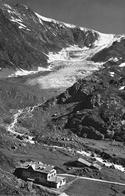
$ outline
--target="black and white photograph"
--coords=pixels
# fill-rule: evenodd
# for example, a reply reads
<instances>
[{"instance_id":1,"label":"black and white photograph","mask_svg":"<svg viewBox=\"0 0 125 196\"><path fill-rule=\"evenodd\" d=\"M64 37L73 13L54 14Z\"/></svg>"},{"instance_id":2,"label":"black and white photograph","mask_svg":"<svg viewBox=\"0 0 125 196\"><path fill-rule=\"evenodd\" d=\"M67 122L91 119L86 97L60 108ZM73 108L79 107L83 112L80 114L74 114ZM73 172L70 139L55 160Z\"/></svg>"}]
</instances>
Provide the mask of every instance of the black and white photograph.
<instances>
[{"instance_id":1,"label":"black and white photograph","mask_svg":"<svg viewBox=\"0 0 125 196\"><path fill-rule=\"evenodd\" d=\"M125 0L0 0L0 196L125 196Z\"/></svg>"}]
</instances>

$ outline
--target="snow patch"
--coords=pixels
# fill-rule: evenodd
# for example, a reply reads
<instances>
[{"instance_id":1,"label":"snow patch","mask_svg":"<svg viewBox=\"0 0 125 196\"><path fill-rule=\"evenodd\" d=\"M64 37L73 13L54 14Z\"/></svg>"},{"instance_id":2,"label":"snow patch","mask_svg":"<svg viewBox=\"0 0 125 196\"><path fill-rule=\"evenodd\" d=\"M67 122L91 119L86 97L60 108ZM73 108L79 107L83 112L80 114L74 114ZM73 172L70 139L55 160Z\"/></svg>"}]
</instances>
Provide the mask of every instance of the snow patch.
<instances>
[{"instance_id":1,"label":"snow patch","mask_svg":"<svg viewBox=\"0 0 125 196\"><path fill-rule=\"evenodd\" d=\"M116 35L115 37L117 42L119 42L123 39L125 39L125 35L123 34L121 35Z\"/></svg>"},{"instance_id":2,"label":"snow patch","mask_svg":"<svg viewBox=\"0 0 125 196\"><path fill-rule=\"evenodd\" d=\"M37 67L39 68L35 71L31 71L20 69L18 70L14 73L8 76L9 77L13 77L24 76L38 73L39 72L51 71L50 67L46 68L42 67Z\"/></svg>"},{"instance_id":3,"label":"snow patch","mask_svg":"<svg viewBox=\"0 0 125 196\"><path fill-rule=\"evenodd\" d=\"M114 74L114 72L110 72L110 76L113 77L114 77L115 72Z\"/></svg>"},{"instance_id":4,"label":"snow patch","mask_svg":"<svg viewBox=\"0 0 125 196\"><path fill-rule=\"evenodd\" d=\"M88 30L87 28L81 27L80 26L80 30L84 31L84 32Z\"/></svg>"},{"instance_id":5,"label":"snow patch","mask_svg":"<svg viewBox=\"0 0 125 196\"><path fill-rule=\"evenodd\" d=\"M71 28L75 28L76 26L72 24L67 23L63 23L66 27Z\"/></svg>"},{"instance_id":6,"label":"snow patch","mask_svg":"<svg viewBox=\"0 0 125 196\"><path fill-rule=\"evenodd\" d=\"M10 9L6 10L8 11L8 13L12 14L11 17L11 19L17 17L21 20L22 20L20 13L18 12L14 9L13 10L10 6Z\"/></svg>"},{"instance_id":7,"label":"snow patch","mask_svg":"<svg viewBox=\"0 0 125 196\"><path fill-rule=\"evenodd\" d=\"M122 86L118 89L120 90L124 90L125 88L125 86Z\"/></svg>"},{"instance_id":8,"label":"snow patch","mask_svg":"<svg viewBox=\"0 0 125 196\"><path fill-rule=\"evenodd\" d=\"M40 23L43 24L43 22L41 21L52 22L57 23L57 21L53 19L42 16L35 12L35 13L38 18Z\"/></svg>"},{"instance_id":9,"label":"snow patch","mask_svg":"<svg viewBox=\"0 0 125 196\"><path fill-rule=\"evenodd\" d=\"M26 28L28 27L21 22L24 22L20 19L16 19L18 18L11 17L11 21L18 24L19 25L19 29L23 29L31 31L29 30L31 29Z\"/></svg>"},{"instance_id":10,"label":"snow patch","mask_svg":"<svg viewBox=\"0 0 125 196\"><path fill-rule=\"evenodd\" d=\"M125 61L124 63L122 63L118 66L121 67L125 67Z\"/></svg>"},{"instance_id":11,"label":"snow patch","mask_svg":"<svg viewBox=\"0 0 125 196\"><path fill-rule=\"evenodd\" d=\"M19 29L25 29L27 27L23 25L21 25L20 24Z\"/></svg>"},{"instance_id":12,"label":"snow patch","mask_svg":"<svg viewBox=\"0 0 125 196\"><path fill-rule=\"evenodd\" d=\"M6 4L3 5L9 9L12 9L10 5Z\"/></svg>"},{"instance_id":13,"label":"snow patch","mask_svg":"<svg viewBox=\"0 0 125 196\"><path fill-rule=\"evenodd\" d=\"M97 32L99 33L99 37L98 40L95 41L94 46L97 47L97 46L100 47L98 46L109 47L114 41L114 34L106 34Z\"/></svg>"},{"instance_id":14,"label":"snow patch","mask_svg":"<svg viewBox=\"0 0 125 196\"><path fill-rule=\"evenodd\" d=\"M22 20L20 19L16 19L18 18L11 17L11 21L16 23L20 23L18 24L22 23Z\"/></svg>"},{"instance_id":15,"label":"snow patch","mask_svg":"<svg viewBox=\"0 0 125 196\"><path fill-rule=\"evenodd\" d=\"M111 59L110 57L108 61L118 62L120 58L119 59L116 57L111 57Z\"/></svg>"}]
</instances>

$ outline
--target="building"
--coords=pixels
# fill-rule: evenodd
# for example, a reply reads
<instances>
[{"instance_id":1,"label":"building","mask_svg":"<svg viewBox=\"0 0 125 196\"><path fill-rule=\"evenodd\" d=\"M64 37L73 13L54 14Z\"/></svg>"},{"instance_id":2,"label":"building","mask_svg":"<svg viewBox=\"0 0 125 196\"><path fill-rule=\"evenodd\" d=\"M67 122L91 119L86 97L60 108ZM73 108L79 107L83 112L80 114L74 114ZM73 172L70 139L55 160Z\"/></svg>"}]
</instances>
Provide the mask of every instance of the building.
<instances>
[{"instance_id":1,"label":"building","mask_svg":"<svg viewBox=\"0 0 125 196\"><path fill-rule=\"evenodd\" d=\"M40 184L44 185L49 187L58 188L66 184L66 178L64 177L57 176L57 173L53 166L44 164L40 162L32 162L28 163L29 162L22 164L21 167L17 168L16 168L15 172L14 172L16 176L25 180L27 180Z\"/></svg>"},{"instance_id":2,"label":"building","mask_svg":"<svg viewBox=\"0 0 125 196\"><path fill-rule=\"evenodd\" d=\"M78 158L78 160L77 161L82 164L88 167L91 167L91 163L86 160L82 158Z\"/></svg>"},{"instance_id":3,"label":"building","mask_svg":"<svg viewBox=\"0 0 125 196\"><path fill-rule=\"evenodd\" d=\"M86 160L82 158L78 158L78 162L88 167L90 167L96 169L101 170L101 166L95 162L89 162Z\"/></svg>"},{"instance_id":4,"label":"building","mask_svg":"<svg viewBox=\"0 0 125 196\"><path fill-rule=\"evenodd\" d=\"M55 188L59 188L65 185L66 183L66 178L65 177L57 176L52 179L48 181L48 186Z\"/></svg>"},{"instance_id":5,"label":"building","mask_svg":"<svg viewBox=\"0 0 125 196\"><path fill-rule=\"evenodd\" d=\"M95 162L93 164L92 162L92 167L96 169L101 170L102 168L100 165Z\"/></svg>"}]
</instances>

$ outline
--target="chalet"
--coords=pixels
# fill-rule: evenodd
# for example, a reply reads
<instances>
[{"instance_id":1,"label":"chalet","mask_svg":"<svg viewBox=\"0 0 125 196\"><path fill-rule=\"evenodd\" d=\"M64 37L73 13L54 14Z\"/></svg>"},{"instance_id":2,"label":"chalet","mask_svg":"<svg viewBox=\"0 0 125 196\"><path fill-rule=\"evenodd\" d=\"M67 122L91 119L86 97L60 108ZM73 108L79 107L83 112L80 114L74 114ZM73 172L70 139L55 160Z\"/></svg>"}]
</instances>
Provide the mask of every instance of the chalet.
<instances>
[{"instance_id":1,"label":"chalet","mask_svg":"<svg viewBox=\"0 0 125 196\"><path fill-rule=\"evenodd\" d=\"M21 178L25 180L27 180L40 184L44 185L49 187L58 188L66 184L66 178L64 177L57 176L57 173L53 166L47 165L40 162L29 162L31 163L26 163L21 165L21 167L17 168L16 167L15 174L16 176Z\"/></svg>"}]
</instances>

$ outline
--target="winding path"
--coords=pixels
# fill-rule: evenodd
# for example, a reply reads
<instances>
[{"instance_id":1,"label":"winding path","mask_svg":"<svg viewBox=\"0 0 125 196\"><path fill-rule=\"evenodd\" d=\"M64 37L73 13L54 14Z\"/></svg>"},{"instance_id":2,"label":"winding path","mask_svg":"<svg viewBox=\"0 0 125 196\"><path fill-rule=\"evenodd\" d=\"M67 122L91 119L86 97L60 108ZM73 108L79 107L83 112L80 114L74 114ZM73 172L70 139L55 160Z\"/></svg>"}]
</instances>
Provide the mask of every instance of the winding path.
<instances>
[{"instance_id":1,"label":"winding path","mask_svg":"<svg viewBox=\"0 0 125 196\"><path fill-rule=\"evenodd\" d=\"M27 138L25 138L25 134L17 132L18 131L14 131L16 130L16 125L18 121L18 117L23 113L23 110L18 110L17 113L14 114L12 123L9 123L11 124L7 127L7 131L17 136L19 136L24 137L23 141L26 142L30 142L28 143L34 144L33 137L31 136L27 136Z\"/></svg>"}]
</instances>

